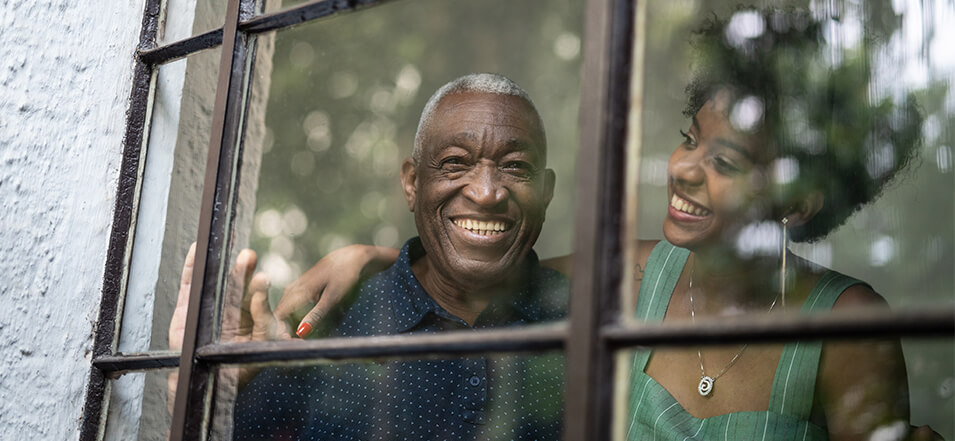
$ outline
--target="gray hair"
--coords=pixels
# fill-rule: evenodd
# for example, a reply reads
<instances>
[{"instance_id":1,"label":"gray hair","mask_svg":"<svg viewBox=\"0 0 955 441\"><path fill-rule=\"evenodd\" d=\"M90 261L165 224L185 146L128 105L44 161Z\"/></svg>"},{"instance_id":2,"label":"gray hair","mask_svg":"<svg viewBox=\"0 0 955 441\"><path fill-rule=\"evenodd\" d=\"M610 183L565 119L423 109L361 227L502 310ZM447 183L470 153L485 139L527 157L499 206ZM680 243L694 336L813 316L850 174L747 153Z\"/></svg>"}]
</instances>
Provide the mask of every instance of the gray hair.
<instances>
[{"instance_id":1,"label":"gray hair","mask_svg":"<svg viewBox=\"0 0 955 441\"><path fill-rule=\"evenodd\" d=\"M422 112L415 136L412 158L418 164L421 154L424 134L430 127L434 113L438 105L445 97L456 93L473 92L502 95L508 95L520 98L527 102L533 109L539 125L543 128L538 111L526 91L513 81L503 75L491 73L476 73L462 76L447 83L437 90L428 100Z\"/></svg>"}]
</instances>

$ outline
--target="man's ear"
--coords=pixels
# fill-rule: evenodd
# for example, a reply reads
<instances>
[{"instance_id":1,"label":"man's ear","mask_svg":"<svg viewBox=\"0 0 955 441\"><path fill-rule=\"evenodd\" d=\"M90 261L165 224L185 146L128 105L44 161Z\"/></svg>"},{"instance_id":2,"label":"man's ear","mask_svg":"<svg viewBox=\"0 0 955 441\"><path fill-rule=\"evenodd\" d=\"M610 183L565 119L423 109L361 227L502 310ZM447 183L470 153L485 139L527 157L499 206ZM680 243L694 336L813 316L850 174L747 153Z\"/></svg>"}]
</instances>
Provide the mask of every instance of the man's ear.
<instances>
[{"instance_id":1,"label":"man's ear","mask_svg":"<svg viewBox=\"0 0 955 441\"><path fill-rule=\"evenodd\" d=\"M403 161L400 175L401 185L409 207L409 211L414 212L414 208L416 199L417 176L416 169L416 164L412 158L408 158Z\"/></svg>"},{"instance_id":2,"label":"man's ear","mask_svg":"<svg viewBox=\"0 0 955 441\"><path fill-rule=\"evenodd\" d=\"M797 202L786 212L785 216L788 220L788 226L793 227L800 226L808 222L820 211L824 204L825 196L820 192L814 191Z\"/></svg>"},{"instance_id":3,"label":"man's ear","mask_svg":"<svg viewBox=\"0 0 955 441\"><path fill-rule=\"evenodd\" d=\"M554 190L556 178L555 172L551 169L545 169L542 176L544 188L543 187L544 207L546 208L552 200L554 194Z\"/></svg>"}]
</instances>

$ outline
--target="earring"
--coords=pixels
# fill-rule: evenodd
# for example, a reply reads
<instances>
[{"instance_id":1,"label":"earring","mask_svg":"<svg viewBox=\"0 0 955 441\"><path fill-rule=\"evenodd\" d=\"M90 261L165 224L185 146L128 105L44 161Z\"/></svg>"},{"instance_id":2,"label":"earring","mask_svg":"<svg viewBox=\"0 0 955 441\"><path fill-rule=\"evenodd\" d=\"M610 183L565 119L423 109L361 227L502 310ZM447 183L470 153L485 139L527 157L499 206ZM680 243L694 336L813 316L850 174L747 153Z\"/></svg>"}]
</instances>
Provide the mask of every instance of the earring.
<instances>
[{"instance_id":1,"label":"earring","mask_svg":"<svg viewBox=\"0 0 955 441\"><path fill-rule=\"evenodd\" d=\"M781 277L781 284L780 293L784 309L786 305L786 291L787 279L786 274L787 266L786 261L788 245L788 231L787 226L789 218L785 217L781 221L782 226L781 255L781 267L780 271Z\"/></svg>"}]
</instances>

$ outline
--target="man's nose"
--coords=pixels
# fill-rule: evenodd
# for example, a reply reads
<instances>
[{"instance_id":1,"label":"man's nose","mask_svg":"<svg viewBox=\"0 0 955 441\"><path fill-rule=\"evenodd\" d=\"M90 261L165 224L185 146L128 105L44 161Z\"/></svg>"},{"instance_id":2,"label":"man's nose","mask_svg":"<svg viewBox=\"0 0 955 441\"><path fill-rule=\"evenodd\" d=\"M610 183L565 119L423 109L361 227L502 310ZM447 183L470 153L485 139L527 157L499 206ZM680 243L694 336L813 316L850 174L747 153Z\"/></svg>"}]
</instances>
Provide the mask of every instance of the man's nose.
<instances>
[{"instance_id":1,"label":"man's nose","mask_svg":"<svg viewBox=\"0 0 955 441\"><path fill-rule=\"evenodd\" d=\"M507 198L507 189L503 186L496 166L482 164L477 167L471 172L472 176L463 190L464 196L480 207L491 208L498 206L504 202Z\"/></svg>"}]
</instances>

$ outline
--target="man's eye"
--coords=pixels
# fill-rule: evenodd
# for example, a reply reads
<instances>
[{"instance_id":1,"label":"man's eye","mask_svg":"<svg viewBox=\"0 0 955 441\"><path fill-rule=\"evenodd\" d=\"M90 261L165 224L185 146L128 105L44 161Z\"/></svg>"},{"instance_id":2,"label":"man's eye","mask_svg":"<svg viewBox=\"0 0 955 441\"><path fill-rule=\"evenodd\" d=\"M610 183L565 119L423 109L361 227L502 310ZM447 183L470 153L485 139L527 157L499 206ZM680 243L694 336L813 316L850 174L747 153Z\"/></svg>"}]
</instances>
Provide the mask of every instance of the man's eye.
<instances>
[{"instance_id":1,"label":"man's eye","mask_svg":"<svg viewBox=\"0 0 955 441\"><path fill-rule=\"evenodd\" d=\"M526 175L531 175L534 171L534 167L530 163L522 161L510 161L503 164L503 169L508 172L513 174Z\"/></svg>"},{"instance_id":2,"label":"man's eye","mask_svg":"<svg viewBox=\"0 0 955 441\"><path fill-rule=\"evenodd\" d=\"M466 167L466 163L462 158L456 157L452 157L444 159L440 163L440 167L445 170L452 171L458 171L462 170Z\"/></svg>"}]
</instances>

